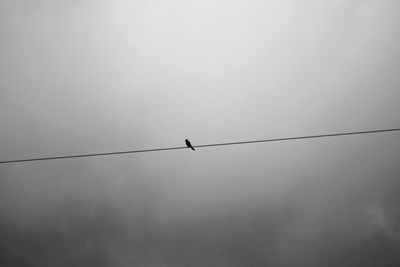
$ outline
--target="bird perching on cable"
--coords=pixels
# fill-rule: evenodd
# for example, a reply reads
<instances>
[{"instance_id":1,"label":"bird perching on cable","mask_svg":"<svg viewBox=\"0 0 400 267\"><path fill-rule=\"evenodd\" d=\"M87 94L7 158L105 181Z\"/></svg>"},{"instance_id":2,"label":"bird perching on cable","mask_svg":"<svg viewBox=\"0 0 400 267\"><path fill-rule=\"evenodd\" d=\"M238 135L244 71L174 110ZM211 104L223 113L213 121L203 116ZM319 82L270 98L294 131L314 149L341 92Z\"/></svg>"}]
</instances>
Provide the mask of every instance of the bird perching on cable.
<instances>
[{"instance_id":1,"label":"bird perching on cable","mask_svg":"<svg viewBox=\"0 0 400 267\"><path fill-rule=\"evenodd\" d=\"M192 149L194 151L195 150L194 147L193 147L188 139L185 139L185 142L187 147Z\"/></svg>"}]
</instances>

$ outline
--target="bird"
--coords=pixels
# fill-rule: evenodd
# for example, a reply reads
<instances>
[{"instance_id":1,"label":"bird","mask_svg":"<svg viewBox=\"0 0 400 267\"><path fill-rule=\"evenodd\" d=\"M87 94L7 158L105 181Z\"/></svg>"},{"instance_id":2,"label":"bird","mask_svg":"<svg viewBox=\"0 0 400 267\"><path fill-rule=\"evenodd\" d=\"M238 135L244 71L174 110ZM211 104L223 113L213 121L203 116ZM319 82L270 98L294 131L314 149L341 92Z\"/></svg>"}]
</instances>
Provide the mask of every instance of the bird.
<instances>
[{"instance_id":1,"label":"bird","mask_svg":"<svg viewBox=\"0 0 400 267\"><path fill-rule=\"evenodd\" d=\"M194 147L193 147L188 139L185 139L185 142L187 147L192 149L194 151L195 150Z\"/></svg>"}]
</instances>

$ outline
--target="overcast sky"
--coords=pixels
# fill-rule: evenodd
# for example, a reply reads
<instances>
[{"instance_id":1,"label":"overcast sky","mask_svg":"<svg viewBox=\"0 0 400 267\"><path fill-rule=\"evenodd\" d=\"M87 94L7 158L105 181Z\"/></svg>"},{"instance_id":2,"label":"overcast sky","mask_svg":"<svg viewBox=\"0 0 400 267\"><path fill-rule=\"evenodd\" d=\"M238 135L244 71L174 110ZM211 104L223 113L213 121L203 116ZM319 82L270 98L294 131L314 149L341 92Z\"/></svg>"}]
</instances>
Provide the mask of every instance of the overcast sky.
<instances>
[{"instance_id":1,"label":"overcast sky","mask_svg":"<svg viewBox=\"0 0 400 267\"><path fill-rule=\"evenodd\" d=\"M96 0L0 0L0 161L23 158L179 146L188 138L194 146L202 144L400 127L400 2L396 0L303 0L266 1L256 0ZM0 165L0 266L348 266L400 266L400 133L379 134L222 147L204 148L104 157Z\"/></svg>"}]
</instances>

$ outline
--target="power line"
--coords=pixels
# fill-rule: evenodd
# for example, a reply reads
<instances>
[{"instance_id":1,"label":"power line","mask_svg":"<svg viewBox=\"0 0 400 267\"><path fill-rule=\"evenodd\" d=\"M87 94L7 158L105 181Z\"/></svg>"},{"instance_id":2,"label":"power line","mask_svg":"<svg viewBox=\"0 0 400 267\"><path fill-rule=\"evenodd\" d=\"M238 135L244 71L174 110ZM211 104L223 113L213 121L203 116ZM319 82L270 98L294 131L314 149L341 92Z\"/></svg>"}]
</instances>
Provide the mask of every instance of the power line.
<instances>
[{"instance_id":1,"label":"power line","mask_svg":"<svg viewBox=\"0 0 400 267\"><path fill-rule=\"evenodd\" d=\"M206 147L225 146L256 143L271 142L287 141L291 140L308 139L323 138L339 136L357 135L387 132L391 132L400 131L400 128L395 128L391 129L384 129L364 131L351 132L337 133L314 135L302 136L267 139L244 141L222 143L208 144L194 146L195 148ZM104 156L124 154L128 154L150 152L183 149L188 149L184 146L179 147L175 147L161 148L138 150L121 151L98 153L86 154L70 155L62 156L44 157L23 159L0 161L0 164L13 163L23 162L38 161L52 160L61 159L76 158L89 157Z\"/></svg>"}]
</instances>

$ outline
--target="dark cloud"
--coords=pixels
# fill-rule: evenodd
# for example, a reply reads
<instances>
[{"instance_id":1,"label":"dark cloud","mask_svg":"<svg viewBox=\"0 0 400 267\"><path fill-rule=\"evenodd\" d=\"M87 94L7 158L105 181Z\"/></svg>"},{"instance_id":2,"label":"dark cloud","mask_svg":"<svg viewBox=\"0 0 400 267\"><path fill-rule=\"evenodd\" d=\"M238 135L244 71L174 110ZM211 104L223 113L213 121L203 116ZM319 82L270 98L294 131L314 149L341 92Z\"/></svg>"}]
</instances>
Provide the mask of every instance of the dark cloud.
<instances>
[{"instance_id":1,"label":"dark cloud","mask_svg":"<svg viewBox=\"0 0 400 267\"><path fill-rule=\"evenodd\" d=\"M18 221L2 213L0 229L2 239L0 261L2 266L156 266L258 266L262 265L285 266L398 266L400 259L397 252L400 247L399 228L400 223L394 187L399 186L399 182L391 178L382 178L384 186L372 191L365 190L375 181L366 179L365 184L357 187L351 180L339 186L327 186L326 182L313 182L297 188L283 199L272 204L264 201L245 206L221 208L196 215L184 213L179 216L169 215L169 219L160 219L158 208L163 208L165 204L159 203L157 208L149 208L155 204L154 196L136 199L141 205L129 205L124 201L97 200L93 197L78 197L63 200L53 207L25 222ZM324 186L330 188L330 192L322 193ZM371 200L381 198L380 204ZM119 200L127 199L127 194ZM388 222L382 224L382 219Z\"/></svg>"}]
</instances>

